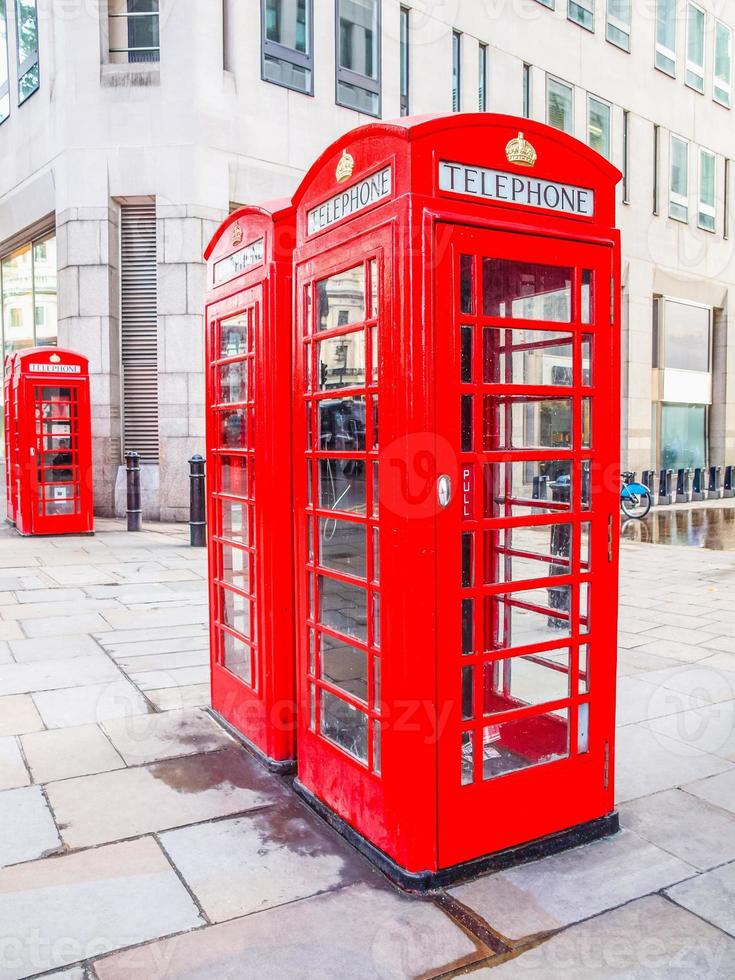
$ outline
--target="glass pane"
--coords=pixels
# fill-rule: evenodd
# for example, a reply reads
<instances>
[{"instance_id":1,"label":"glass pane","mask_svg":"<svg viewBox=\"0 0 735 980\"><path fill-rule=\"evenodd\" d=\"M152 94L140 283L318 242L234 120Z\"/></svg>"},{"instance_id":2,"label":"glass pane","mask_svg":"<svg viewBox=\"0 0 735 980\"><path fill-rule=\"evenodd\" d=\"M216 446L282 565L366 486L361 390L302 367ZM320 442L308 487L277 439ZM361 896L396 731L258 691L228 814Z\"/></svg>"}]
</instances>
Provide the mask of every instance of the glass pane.
<instances>
[{"instance_id":1,"label":"glass pane","mask_svg":"<svg viewBox=\"0 0 735 980\"><path fill-rule=\"evenodd\" d=\"M688 192L688 144L684 141L672 136L671 141L671 193L686 199Z\"/></svg>"},{"instance_id":2,"label":"glass pane","mask_svg":"<svg viewBox=\"0 0 735 980\"><path fill-rule=\"evenodd\" d=\"M529 508L541 514L570 509L572 497L572 464L570 460L532 460L485 465L485 513L487 517L505 517L529 514Z\"/></svg>"},{"instance_id":3,"label":"glass pane","mask_svg":"<svg viewBox=\"0 0 735 980\"><path fill-rule=\"evenodd\" d=\"M220 325L220 346L219 357L224 358L239 356L246 354L248 349L248 313L242 313L223 321Z\"/></svg>"},{"instance_id":4,"label":"glass pane","mask_svg":"<svg viewBox=\"0 0 735 980\"><path fill-rule=\"evenodd\" d=\"M669 300L664 302L664 367L675 369L706 372L710 370L710 309Z\"/></svg>"},{"instance_id":5,"label":"glass pane","mask_svg":"<svg viewBox=\"0 0 735 980\"><path fill-rule=\"evenodd\" d=\"M361 386L365 384L365 335L364 330L357 331L319 342L317 348L318 389L323 390L339 389L349 387Z\"/></svg>"},{"instance_id":6,"label":"glass pane","mask_svg":"<svg viewBox=\"0 0 735 980\"><path fill-rule=\"evenodd\" d=\"M462 720L471 720L474 716L474 667L469 666L461 668L462 713Z\"/></svg>"},{"instance_id":7,"label":"glass pane","mask_svg":"<svg viewBox=\"0 0 735 980\"><path fill-rule=\"evenodd\" d=\"M217 369L218 373L218 381L219 401L223 403L230 403L245 402L247 398L247 381L248 361L240 361L221 366Z\"/></svg>"},{"instance_id":8,"label":"glass pane","mask_svg":"<svg viewBox=\"0 0 735 980\"><path fill-rule=\"evenodd\" d=\"M225 589L221 589L221 612L223 624L229 627L248 639L254 639L254 627L251 616L252 602L238 593Z\"/></svg>"},{"instance_id":9,"label":"glass pane","mask_svg":"<svg viewBox=\"0 0 735 980\"><path fill-rule=\"evenodd\" d=\"M263 74L268 81L274 82L305 93L310 93L312 89L312 70L289 60L280 58L269 52L264 55L263 64Z\"/></svg>"},{"instance_id":10,"label":"glass pane","mask_svg":"<svg viewBox=\"0 0 735 980\"><path fill-rule=\"evenodd\" d=\"M706 406L698 405L675 405L663 404L661 410L661 466L666 469L693 468L697 466L704 466L706 451L705 432Z\"/></svg>"},{"instance_id":11,"label":"glass pane","mask_svg":"<svg viewBox=\"0 0 735 980\"><path fill-rule=\"evenodd\" d=\"M245 409L234 411L223 412L219 414L220 432L220 446L224 448L247 448L247 413Z\"/></svg>"},{"instance_id":12,"label":"glass pane","mask_svg":"<svg viewBox=\"0 0 735 980\"><path fill-rule=\"evenodd\" d=\"M318 401L318 414L319 426L318 437L320 450L328 452L361 452L365 450L365 397L361 395L342 398L328 398Z\"/></svg>"},{"instance_id":13,"label":"glass pane","mask_svg":"<svg viewBox=\"0 0 735 980\"><path fill-rule=\"evenodd\" d=\"M322 632L320 636L321 650L321 666L322 678L357 698L366 702L368 697L367 652Z\"/></svg>"},{"instance_id":14,"label":"glass pane","mask_svg":"<svg viewBox=\"0 0 735 980\"><path fill-rule=\"evenodd\" d=\"M0 5L0 91L5 90L9 83L8 72L8 28L7 11L4 1ZM10 110L10 104L9 91L5 91L4 95L0 96L0 124L9 116Z\"/></svg>"},{"instance_id":15,"label":"glass pane","mask_svg":"<svg viewBox=\"0 0 735 980\"><path fill-rule=\"evenodd\" d=\"M461 395L461 452L468 452L472 451L473 445L473 404L474 400L472 395Z\"/></svg>"},{"instance_id":16,"label":"glass pane","mask_svg":"<svg viewBox=\"0 0 735 980\"><path fill-rule=\"evenodd\" d=\"M588 397L581 399L582 421L582 425L581 446L587 449L591 447L592 443L592 399Z\"/></svg>"},{"instance_id":17,"label":"glass pane","mask_svg":"<svg viewBox=\"0 0 735 980\"><path fill-rule=\"evenodd\" d=\"M580 548L580 563L582 571L589 571L591 566L591 554L590 550L591 536L591 522L582 522L580 526L580 533L581 537Z\"/></svg>"},{"instance_id":18,"label":"glass pane","mask_svg":"<svg viewBox=\"0 0 735 980\"><path fill-rule=\"evenodd\" d=\"M572 525L568 523L550 525L518 527L486 532L485 561L485 583L490 584L571 574L571 541Z\"/></svg>"},{"instance_id":19,"label":"glass pane","mask_svg":"<svg viewBox=\"0 0 735 980\"><path fill-rule=\"evenodd\" d=\"M589 748L589 703L583 703L578 706L578 729L577 752L582 755L587 752Z\"/></svg>"},{"instance_id":20,"label":"glass pane","mask_svg":"<svg viewBox=\"0 0 735 980\"><path fill-rule=\"evenodd\" d=\"M473 583L473 545L474 535L471 533L462 533L462 587L470 587Z\"/></svg>"},{"instance_id":21,"label":"glass pane","mask_svg":"<svg viewBox=\"0 0 735 980\"><path fill-rule=\"evenodd\" d=\"M373 527L371 532L372 534L373 548L372 555L373 559L372 576L372 582L380 582L380 541L379 528Z\"/></svg>"},{"instance_id":22,"label":"glass pane","mask_svg":"<svg viewBox=\"0 0 735 980\"><path fill-rule=\"evenodd\" d=\"M380 775L381 769L381 725L380 721L376 720L373 723L373 770Z\"/></svg>"},{"instance_id":23,"label":"glass pane","mask_svg":"<svg viewBox=\"0 0 735 980\"><path fill-rule=\"evenodd\" d=\"M472 783L474 779L473 732L461 732L461 785L468 785Z\"/></svg>"},{"instance_id":24,"label":"glass pane","mask_svg":"<svg viewBox=\"0 0 735 980\"><path fill-rule=\"evenodd\" d=\"M5 354L34 345L34 314L32 284L32 268L31 245L26 245L2 261L2 289Z\"/></svg>"},{"instance_id":25,"label":"glass pane","mask_svg":"<svg viewBox=\"0 0 735 980\"><path fill-rule=\"evenodd\" d=\"M365 266L361 264L353 268L316 283L318 311L318 329L322 331L363 321L366 317Z\"/></svg>"},{"instance_id":26,"label":"glass pane","mask_svg":"<svg viewBox=\"0 0 735 980\"><path fill-rule=\"evenodd\" d=\"M248 544L247 521L247 505L234 500L225 499L221 500L222 513L222 533L224 537L231 538L239 543Z\"/></svg>"},{"instance_id":27,"label":"glass pane","mask_svg":"<svg viewBox=\"0 0 735 980\"><path fill-rule=\"evenodd\" d=\"M35 299L35 313L34 311L36 344L40 346L55 345L57 338L57 265L56 240L53 235L33 243L33 270ZM2 48L0 44L0 59L2 56Z\"/></svg>"},{"instance_id":28,"label":"glass pane","mask_svg":"<svg viewBox=\"0 0 735 980\"><path fill-rule=\"evenodd\" d=\"M551 641L570 635L571 586L565 585L516 592L503 596L490 596L485 598L485 623L486 629L485 650L523 646Z\"/></svg>"},{"instance_id":29,"label":"glass pane","mask_svg":"<svg viewBox=\"0 0 735 980\"><path fill-rule=\"evenodd\" d=\"M568 133L573 133L572 94L572 88L552 78L547 77L547 124Z\"/></svg>"},{"instance_id":30,"label":"glass pane","mask_svg":"<svg viewBox=\"0 0 735 980\"><path fill-rule=\"evenodd\" d=\"M357 514L365 514L366 506L365 463L361 460L342 458L331 458L318 460L319 498L319 508Z\"/></svg>"},{"instance_id":31,"label":"glass pane","mask_svg":"<svg viewBox=\"0 0 735 980\"><path fill-rule=\"evenodd\" d=\"M588 633L590 629L591 601L591 586L587 583L582 583L579 587L580 598L579 619L579 633Z\"/></svg>"},{"instance_id":32,"label":"glass pane","mask_svg":"<svg viewBox=\"0 0 735 980\"><path fill-rule=\"evenodd\" d=\"M569 717L568 708L546 714L536 715L517 720L486 726L483 733L483 778L488 779L535 765L543 764L567 757L569 753Z\"/></svg>"},{"instance_id":33,"label":"glass pane","mask_svg":"<svg viewBox=\"0 0 735 980\"><path fill-rule=\"evenodd\" d=\"M610 159L611 147L611 107L590 96L588 103L588 145L606 158Z\"/></svg>"},{"instance_id":34,"label":"glass pane","mask_svg":"<svg viewBox=\"0 0 735 980\"><path fill-rule=\"evenodd\" d=\"M517 330L494 327L486 327L483 332L483 379L485 383L494 384L573 385L573 335L569 333L538 330Z\"/></svg>"},{"instance_id":35,"label":"glass pane","mask_svg":"<svg viewBox=\"0 0 735 980\"><path fill-rule=\"evenodd\" d=\"M250 556L247 551L227 545L221 545L222 581L246 592L251 592Z\"/></svg>"},{"instance_id":36,"label":"glass pane","mask_svg":"<svg viewBox=\"0 0 735 980\"><path fill-rule=\"evenodd\" d=\"M221 478L221 491L238 496L247 497L247 461L245 457L233 456L219 456Z\"/></svg>"},{"instance_id":37,"label":"glass pane","mask_svg":"<svg viewBox=\"0 0 735 980\"><path fill-rule=\"evenodd\" d=\"M460 309L462 313L469 314L473 313L474 309L474 257L471 255L460 255Z\"/></svg>"},{"instance_id":38,"label":"glass pane","mask_svg":"<svg viewBox=\"0 0 735 980\"><path fill-rule=\"evenodd\" d=\"M593 282L593 272L590 270L583 270L581 276L581 322L585 324L592 324Z\"/></svg>"},{"instance_id":39,"label":"glass pane","mask_svg":"<svg viewBox=\"0 0 735 980\"><path fill-rule=\"evenodd\" d=\"M364 642L367 642L367 592L362 588L320 575L318 579L319 593L319 620L323 625Z\"/></svg>"},{"instance_id":40,"label":"glass pane","mask_svg":"<svg viewBox=\"0 0 735 980\"><path fill-rule=\"evenodd\" d=\"M367 717L364 713L331 693L327 691L321 691L321 715L320 722L321 734L356 758L363 762L367 762L367 732L368 728Z\"/></svg>"},{"instance_id":41,"label":"glass pane","mask_svg":"<svg viewBox=\"0 0 735 980\"><path fill-rule=\"evenodd\" d=\"M586 643L579 647L579 693L588 693L590 688L589 681L589 647Z\"/></svg>"},{"instance_id":42,"label":"glass pane","mask_svg":"<svg viewBox=\"0 0 735 980\"><path fill-rule=\"evenodd\" d=\"M472 342L473 332L471 326L461 326L461 381L464 383L472 383Z\"/></svg>"},{"instance_id":43,"label":"glass pane","mask_svg":"<svg viewBox=\"0 0 735 980\"><path fill-rule=\"evenodd\" d=\"M676 0L657 0L656 40L658 44L666 48L674 53L676 46Z\"/></svg>"},{"instance_id":44,"label":"glass pane","mask_svg":"<svg viewBox=\"0 0 735 980\"><path fill-rule=\"evenodd\" d=\"M307 53L309 44L307 13L307 0L266 0L265 22L266 38L290 49L302 53Z\"/></svg>"},{"instance_id":45,"label":"glass pane","mask_svg":"<svg viewBox=\"0 0 735 980\"><path fill-rule=\"evenodd\" d=\"M38 30L36 8L36 0L16 0L16 19L17 61L19 68L19 83L18 100L20 105L38 87L39 77L37 60L38 56ZM32 63L35 58L37 63Z\"/></svg>"},{"instance_id":46,"label":"glass pane","mask_svg":"<svg viewBox=\"0 0 735 980\"><path fill-rule=\"evenodd\" d=\"M319 544L320 564L325 567L346 574L364 578L366 574L366 525L330 518L319 518Z\"/></svg>"},{"instance_id":47,"label":"glass pane","mask_svg":"<svg viewBox=\"0 0 735 980\"><path fill-rule=\"evenodd\" d=\"M570 696L570 649L564 648L535 655L522 656L498 660L484 665L483 694L483 713L489 715L517 708L561 700Z\"/></svg>"},{"instance_id":48,"label":"glass pane","mask_svg":"<svg viewBox=\"0 0 735 980\"><path fill-rule=\"evenodd\" d=\"M487 451L504 448L533 448L568 449L572 448L572 399L548 399L519 397L507 398L496 396L485 396L485 435L484 447Z\"/></svg>"},{"instance_id":49,"label":"glass pane","mask_svg":"<svg viewBox=\"0 0 735 980\"><path fill-rule=\"evenodd\" d=\"M572 267L561 267L504 259L484 258L483 263L483 312L485 316L563 322L570 322L572 317L571 293Z\"/></svg>"},{"instance_id":50,"label":"glass pane","mask_svg":"<svg viewBox=\"0 0 735 980\"><path fill-rule=\"evenodd\" d=\"M582 337L581 349L582 363L582 375L581 380L583 385L592 385L592 362L593 340L593 335L585 334Z\"/></svg>"},{"instance_id":51,"label":"glass pane","mask_svg":"<svg viewBox=\"0 0 735 980\"><path fill-rule=\"evenodd\" d=\"M379 0L339 0L339 66L372 79L377 79L378 16Z\"/></svg>"},{"instance_id":52,"label":"glass pane","mask_svg":"<svg viewBox=\"0 0 735 980\"><path fill-rule=\"evenodd\" d=\"M231 672L247 683L252 683L252 677L251 648L242 640L225 631L219 631L222 641L224 666Z\"/></svg>"},{"instance_id":53,"label":"glass pane","mask_svg":"<svg viewBox=\"0 0 735 980\"><path fill-rule=\"evenodd\" d=\"M474 650L474 601L471 599L463 599L461 607L462 615L462 622L461 626L462 638L462 655L471 654Z\"/></svg>"}]
</instances>

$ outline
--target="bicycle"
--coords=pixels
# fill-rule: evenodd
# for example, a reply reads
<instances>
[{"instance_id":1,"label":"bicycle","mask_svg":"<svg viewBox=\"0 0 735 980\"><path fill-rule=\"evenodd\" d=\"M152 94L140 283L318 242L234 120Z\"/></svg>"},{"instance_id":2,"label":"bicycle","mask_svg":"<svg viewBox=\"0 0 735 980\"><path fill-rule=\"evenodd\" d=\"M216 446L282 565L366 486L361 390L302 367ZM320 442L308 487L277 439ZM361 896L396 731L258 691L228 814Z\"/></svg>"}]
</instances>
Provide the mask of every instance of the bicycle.
<instances>
[{"instance_id":1,"label":"bicycle","mask_svg":"<svg viewBox=\"0 0 735 980\"><path fill-rule=\"evenodd\" d=\"M644 484L633 481L634 473L626 471L621 473L622 484L620 498L621 509L627 517L640 520L646 516L650 510L652 503L650 490Z\"/></svg>"}]
</instances>

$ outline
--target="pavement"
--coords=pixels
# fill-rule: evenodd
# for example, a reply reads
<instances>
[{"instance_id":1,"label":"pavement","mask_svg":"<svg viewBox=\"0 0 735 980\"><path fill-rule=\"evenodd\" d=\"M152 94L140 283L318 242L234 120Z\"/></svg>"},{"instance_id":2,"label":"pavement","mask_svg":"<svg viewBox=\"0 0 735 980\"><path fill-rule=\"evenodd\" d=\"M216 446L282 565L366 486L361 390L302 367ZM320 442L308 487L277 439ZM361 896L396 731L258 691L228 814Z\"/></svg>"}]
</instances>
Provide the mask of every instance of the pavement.
<instances>
[{"instance_id":1,"label":"pavement","mask_svg":"<svg viewBox=\"0 0 735 980\"><path fill-rule=\"evenodd\" d=\"M663 544L622 544L616 794L623 828L618 835L421 898L400 893L203 711L208 702L206 565L203 550L189 548L185 527L155 525L130 535L118 521L99 521L95 537L20 539L11 528L0 528L0 980L45 974L62 980L288 978L539 977L543 980L729 978L735 971L735 553Z\"/></svg>"}]
</instances>

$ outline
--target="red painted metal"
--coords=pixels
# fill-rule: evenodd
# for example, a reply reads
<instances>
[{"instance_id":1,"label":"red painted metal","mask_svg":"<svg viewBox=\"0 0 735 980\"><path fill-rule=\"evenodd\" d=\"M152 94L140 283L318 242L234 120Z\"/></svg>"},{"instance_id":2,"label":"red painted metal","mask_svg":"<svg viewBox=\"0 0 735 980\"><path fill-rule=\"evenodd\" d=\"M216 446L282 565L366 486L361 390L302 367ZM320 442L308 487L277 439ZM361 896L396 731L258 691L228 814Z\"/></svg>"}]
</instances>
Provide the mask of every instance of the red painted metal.
<instances>
[{"instance_id":1,"label":"red painted metal","mask_svg":"<svg viewBox=\"0 0 735 980\"><path fill-rule=\"evenodd\" d=\"M408 873L435 871L601 817L613 812L619 400L619 236L614 227L617 170L589 148L549 126L505 116L474 114L370 124L345 135L321 154L295 194L297 247L294 256L294 481L299 781L313 794ZM514 162L511 144L522 129L538 157ZM571 185L585 192L545 190L524 178ZM451 162L448 181L439 182L440 162ZM563 198L576 214L548 209Z\"/></svg>"},{"instance_id":2,"label":"red painted metal","mask_svg":"<svg viewBox=\"0 0 735 980\"><path fill-rule=\"evenodd\" d=\"M293 213L288 201L274 201L259 207L245 207L231 214L218 230L205 252L208 272L206 311L207 494L208 500L212 704L215 709L273 763L286 763L295 757L295 673L293 647L291 376L291 263L294 240Z\"/></svg>"},{"instance_id":3,"label":"red painted metal","mask_svg":"<svg viewBox=\"0 0 735 980\"><path fill-rule=\"evenodd\" d=\"M6 372L12 358L12 378L6 404L10 419L8 427L7 448L10 477L9 490L9 513L13 514L17 530L23 535L89 533L93 531L92 450L88 358L71 351L52 347L41 347L18 351L6 360Z\"/></svg>"},{"instance_id":4,"label":"red painted metal","mask_svg":"<svg viewBox=\"0 0 735 980\"><path fill-rule=\"evenodd\" d=\"M17 424L14 406L14 394L12 382L16 355L14 351L5 356L3 393L4 409L6 482L6 519L10 523L15 525L17 500L17 479L14 475L14 467L16 463L17 449Z\"/></svg>"}]
</instances>

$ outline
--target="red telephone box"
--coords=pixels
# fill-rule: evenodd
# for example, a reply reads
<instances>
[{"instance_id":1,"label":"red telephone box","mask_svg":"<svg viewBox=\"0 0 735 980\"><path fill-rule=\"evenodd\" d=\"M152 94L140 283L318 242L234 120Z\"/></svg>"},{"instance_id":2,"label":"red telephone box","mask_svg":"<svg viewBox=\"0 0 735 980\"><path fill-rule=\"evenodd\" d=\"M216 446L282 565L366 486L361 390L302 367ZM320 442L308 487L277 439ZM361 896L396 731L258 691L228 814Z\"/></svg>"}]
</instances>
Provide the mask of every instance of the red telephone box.
<instances>
[{"instance_id":1,"label":"red telephone box","mask_svg":"<svg viewBox=\"0 0 735 980\"><path fill-rule=\"evenodd\" d=\"M206 369L211 668L213 708L260 752L272 768L292 767L295 749L295 665L293 649L292 467L291 418L291 264L294 242L293 211L288 201L274 201L259 207L245 207L231 214L218 230L205 252L208 268Z\"/></svg>"},{"instance_id":2,"label":"red telephone box","mask_svg":"<svg viewBox=\"0 0 735 980\"><path fill-rule=\"evenodd\" d=\"M12 379L15 365L16 353L12 352L5 357L3 390L4 412L6 483L6 518L9 523L15 524L16 501L16 481L13 476L13 467L15 459L16 434Z\"/></svg>"},{"instance_id":3,"label":"red telephone box","mask_svg":"<svg viewBox=\"0 0 735 980\"><path fill-rule=\"evenodd\" d=\"M588 147L551 127L506 116L470 114L366 125L338 140L316 161L296 193L294 416L298 677L299 681L298 788L310 801L397 878L417 888L507 860L507 850L529 844L549 850L617 829L613 797L619 460L619 237L614 225L617 170Z\"/></svg>"},{"instance_id":4,"label":"red telephone box","mask_svg":"<svg viewBox=\"0 0 735 980\"><path fill-rule=\"evenodd\" d=\"M88 359L72 351L51 347L39 347L19 351L15 354L9 405L11 423L8 428L9 468L12 472L9 497L9 514L13 510L17 529L22 535L93 533L92 454Z\"/></svg>"}]
</instances>

